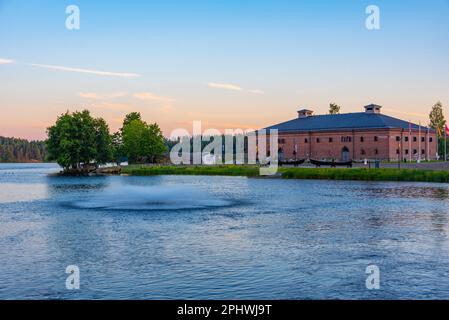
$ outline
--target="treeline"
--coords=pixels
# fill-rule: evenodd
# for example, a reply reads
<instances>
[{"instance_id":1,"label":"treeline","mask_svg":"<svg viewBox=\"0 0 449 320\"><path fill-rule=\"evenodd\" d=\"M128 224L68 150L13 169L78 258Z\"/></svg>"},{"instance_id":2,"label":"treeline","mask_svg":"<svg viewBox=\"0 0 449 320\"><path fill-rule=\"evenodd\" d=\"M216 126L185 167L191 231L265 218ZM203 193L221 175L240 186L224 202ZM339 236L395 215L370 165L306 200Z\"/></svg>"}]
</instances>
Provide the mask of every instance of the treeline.
<instances>
[{"instance_id":1,"label":"treeline","mask_svg":"<svg viewBox=\"0 0 449 320\"><path fill-rule=\"evenodd\" d=\"M103 118L93 118L88 110L79 112L67 112L59 117L54 125L47 129L48 138L46 142L49 160L57 162L67 172L80 172L89 171L105 163L128 161L132 163L140 163L155 162L162 158L167 150L162 132L157 123L149 124L142 120L140 113L130 113L124 119L122 128L111 135L108 125Z\"/></svg>"},{"instance_id":2,"label":"treeline","mask_svg":"<svg viewBox=\"0 0 449 320\"><path fill-rule=\"evenodd\" d=\"M0 137L0 162L7 163L18 163L37 162L41 162L45 161L46 157L46 149L45 142L41 141L30 141L23 139Z\"/></svg>"}]
</instances>

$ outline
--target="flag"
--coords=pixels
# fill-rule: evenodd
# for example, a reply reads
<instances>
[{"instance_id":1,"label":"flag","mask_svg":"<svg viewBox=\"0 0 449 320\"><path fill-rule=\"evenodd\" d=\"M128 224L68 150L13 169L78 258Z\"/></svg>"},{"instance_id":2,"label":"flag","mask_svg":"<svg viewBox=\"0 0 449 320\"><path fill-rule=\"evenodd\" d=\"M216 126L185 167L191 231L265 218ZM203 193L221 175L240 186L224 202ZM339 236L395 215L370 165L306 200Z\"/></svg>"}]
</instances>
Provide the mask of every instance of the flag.
<instances>
[{"instance_id":1,"label":"flag","mask_svg":"<svg viewBox=\"0 0 449 320\"><path fill-rule=\"evenodd\" d=\"M445 132L448 137L449 135L449 129L446 123L445 126Z\"/></svg>"},{"instance_id":2,"label":"flag","mask_svg":"<svg viewBox=\"0 0 449 320\"><path fill-rule=\"evenodd\" d=\"M441 137L442 136L442 132L440 127L438 127L438 136Z\"/></svg>"}]
</instances>

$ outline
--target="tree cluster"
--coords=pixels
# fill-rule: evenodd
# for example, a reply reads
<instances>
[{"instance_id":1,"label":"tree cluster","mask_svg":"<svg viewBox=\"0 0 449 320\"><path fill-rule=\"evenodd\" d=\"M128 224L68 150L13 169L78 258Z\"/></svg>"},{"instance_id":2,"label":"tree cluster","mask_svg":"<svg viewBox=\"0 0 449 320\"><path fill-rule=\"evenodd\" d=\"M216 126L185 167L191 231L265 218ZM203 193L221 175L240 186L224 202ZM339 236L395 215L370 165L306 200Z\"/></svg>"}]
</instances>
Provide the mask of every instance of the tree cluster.
<instances>
[{"instance_id":1,"label":"tree cluster","mask_svg":"<svg viewBox=\"0 0 449 320\"><path fill-rule=\"evenodd\" d=\"M59 116L55 124L47 129L48 138L46 142L49 160L55 161L66 170L80 170L89 166L95 166L111 162L119 162L127 160L131 163L144 162L153 162L165 152L164 138L157 123L149 125L142 120L139 113L132 113L126 116L121 129L117 132L111 135L107 124L103 118L93 118L88 110L79 112L67 112Z\"/></svg>"},{"instance_id":2,"label":"tree cluster","mask_svg":"<svg viewBox=\"0 0 449 320\"><path fill-rule=\"evenodd\" d=\"M46 152L45 143L41 141L29 141L22 139L1 137L0 135L0 162L10 163L14 163L40 162L44 161L46 156Z\"/></svg>"}]
</instances>

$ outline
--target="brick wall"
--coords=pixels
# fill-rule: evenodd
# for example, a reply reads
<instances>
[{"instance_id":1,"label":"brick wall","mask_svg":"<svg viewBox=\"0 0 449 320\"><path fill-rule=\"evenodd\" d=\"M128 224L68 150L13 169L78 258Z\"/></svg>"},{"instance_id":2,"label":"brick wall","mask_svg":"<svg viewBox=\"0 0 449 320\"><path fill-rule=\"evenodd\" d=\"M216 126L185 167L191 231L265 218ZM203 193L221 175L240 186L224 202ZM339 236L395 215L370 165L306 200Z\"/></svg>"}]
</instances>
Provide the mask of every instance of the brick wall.
<instances>
[{"instance_id":1,"label":"brick wall","mask_svg":"<svg viewBox=\"0 0 449 320\"><path fill-rule=\"evenodd\" d=\"M309 132L293 133L279 133L279 147L283 152L284 159L330 159L343 160L344 150L348 159L358 160L369 159L394 160L403 159L409 160L411 155L413 160L418 159L420 151L422 160L428 159L432 160L436 158L436 136L434 133L427 135L424 129L421 132L421 137L424 141L419 142L419 134L417 129L412 132L410 142L406 141L409 136L408 130L396 129L391 129L387 130L368 130L346 131ZM294 156L295 145L297 152ZM421 151L418 150L421 143Z\"/></svg>"}]
</instances>

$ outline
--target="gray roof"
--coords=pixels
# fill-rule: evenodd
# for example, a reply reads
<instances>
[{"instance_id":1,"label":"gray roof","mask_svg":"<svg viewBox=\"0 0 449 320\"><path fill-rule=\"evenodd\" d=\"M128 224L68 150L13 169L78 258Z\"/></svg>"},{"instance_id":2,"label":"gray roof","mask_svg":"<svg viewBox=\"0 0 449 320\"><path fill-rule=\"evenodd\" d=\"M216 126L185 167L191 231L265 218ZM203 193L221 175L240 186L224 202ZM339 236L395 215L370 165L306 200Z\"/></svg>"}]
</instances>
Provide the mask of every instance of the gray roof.
<instances>
[{"instance_id":1,"label":"gray roof","mask_svg":"<svg viewBox=\"0 0 449 320\"><path fill-rule=\"evenodd\" d=\"M330 115L319 115L302 118L298 118L285 122L268 127L265 129L276 129L280 132L316 131L344 130L361 129L404 129L409 130L409 122L385 115L374 113L359 112L357 113L353 113ZM412 123L411 128L417 130L420 126ZM421 126L421 130L427 130L426 126Z\"/></svg>"}]
</instances>

